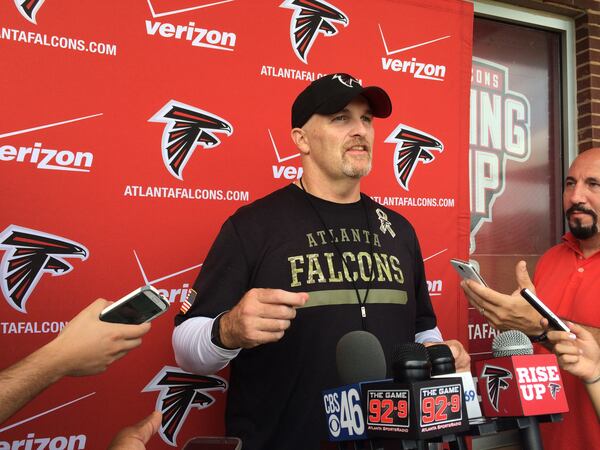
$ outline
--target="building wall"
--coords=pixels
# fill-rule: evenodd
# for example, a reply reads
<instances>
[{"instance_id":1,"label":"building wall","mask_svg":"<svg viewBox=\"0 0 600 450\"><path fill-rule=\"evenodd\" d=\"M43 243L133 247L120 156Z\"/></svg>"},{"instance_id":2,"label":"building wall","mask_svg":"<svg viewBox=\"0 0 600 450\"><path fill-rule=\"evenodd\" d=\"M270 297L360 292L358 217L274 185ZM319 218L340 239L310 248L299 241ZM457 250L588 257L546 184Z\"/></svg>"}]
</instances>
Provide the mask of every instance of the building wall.
<instances>
[{"instance_id":1,"label":"building wall","mask_svg":"<svg viewBox=\"0 0 600 450\"><path fill-rule=\"evenodd\" d=\"M576 32L577 95L577 108L578 114L577 134L578 148L580 152L595 147L600 147L600 1L596 0L518 0L501 2L568 16L575 18Z\"/></svg>"}]
</instances>

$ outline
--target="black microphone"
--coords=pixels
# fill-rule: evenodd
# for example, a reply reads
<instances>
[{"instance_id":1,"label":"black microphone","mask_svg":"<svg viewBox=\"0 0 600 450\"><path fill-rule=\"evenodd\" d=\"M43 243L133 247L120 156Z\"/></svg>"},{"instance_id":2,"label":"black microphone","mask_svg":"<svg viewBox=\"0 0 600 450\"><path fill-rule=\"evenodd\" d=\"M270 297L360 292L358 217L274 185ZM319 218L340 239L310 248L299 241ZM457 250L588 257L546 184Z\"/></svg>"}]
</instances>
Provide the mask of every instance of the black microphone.
<instances>
[{"instance_id":1,"label":"black microphone","mask_svg":"<svg viewBox=\"0 0 600 450\"><path fill-rule=\"evenodd\" d=\"M347 333L338 342L336 349L336 362L339 378L343 386L323 391L323 399L327 421L329 440L337 442L356 441L368 439L365 426L365 417L361 392L361 382L384 379L387 371L385 356L379 340L371 333L359 330Z\"/></svg>"},{"instance_id":2,"label":"black microphone","mask_svg":"<svg viewBox=\"0 0 600 450\"><path fill-rule=\"evenodd\" d=\"M392 365L393 377L395 382L408 382L421 381L429 379L431 375L431 363L425 346L418 343L406 343L396 345L392 354Z\"/></svg>"},{"instance_id":3,"label":"black microphone","mask_svg":"<svg viewBox=\"0 0 600 450\"><path fill-rule=\"evenodd\" d=\"M338 342L336 348L336 363L339 380L342 385L352 384L367 381L380 380L385 378L387 370L385 356L381 345L378 339L373 334L360 330L346 333Z\"/></svg>"},{"instance_id":4,"label":"black microphone","mask_svg":"<svg viewBox=\"0 0 600 450\"><path fill-rule=\"evenodd\" d=\"M431 375L434 376L456 373L455 360L451 350L447 345L444 344L430 345L426 348L432 365Z\"/></svg>"}]
</instances>

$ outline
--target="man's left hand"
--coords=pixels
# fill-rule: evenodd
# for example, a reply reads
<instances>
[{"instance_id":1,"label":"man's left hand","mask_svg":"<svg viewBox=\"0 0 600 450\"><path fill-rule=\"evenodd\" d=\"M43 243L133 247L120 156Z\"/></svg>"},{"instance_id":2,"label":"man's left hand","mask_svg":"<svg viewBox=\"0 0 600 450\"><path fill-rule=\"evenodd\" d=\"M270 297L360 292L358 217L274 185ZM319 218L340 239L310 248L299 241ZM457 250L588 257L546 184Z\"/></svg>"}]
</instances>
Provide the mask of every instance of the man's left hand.
<instances>
[{"instance_id":1,"label":"man's left hand","mask_svg":"<svg viewBox=\"0 0 600 450\"><path fill-rule=\"evenodd\" d=\"M516 266L515 271L518 288L511 295L503 294L470 280L461 281L461 285L471 305L477 309L493 327L501 331L514 329L522 331L529 335L540 335L543 331L540 322L541 317L529 303L521 297L520 292L521 288L527 288L535 292L535 289L527 271L525 261L520 261Z\"/></svg>"}]
</instances>

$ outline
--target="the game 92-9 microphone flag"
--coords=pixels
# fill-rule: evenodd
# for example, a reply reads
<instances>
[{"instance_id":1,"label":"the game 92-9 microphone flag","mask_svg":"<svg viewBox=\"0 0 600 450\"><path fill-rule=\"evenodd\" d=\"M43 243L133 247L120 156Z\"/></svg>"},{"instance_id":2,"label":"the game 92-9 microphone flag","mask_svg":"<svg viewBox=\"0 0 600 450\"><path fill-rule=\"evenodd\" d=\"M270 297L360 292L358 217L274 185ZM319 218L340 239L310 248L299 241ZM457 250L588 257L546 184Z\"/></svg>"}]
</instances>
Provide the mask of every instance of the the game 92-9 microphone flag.
<instances>
[{"instance_id":1,"label":"the game 92-9 microphone flag","mask_svg":"<svg viewBox=\"0 0 600 450\"><path fill-rule=\"evenodd\" d=\"M365 383L361 385L366 417L367 434L371 437L401 439L426 439L467 430L468 426L467 410L464 403L464 388L460 377L453 377L436 379L431 378L432 364L429 353L421 343L406 343L396 345L392 357L392 365L393 379L381 382ZM453 359L449 365L454 366Z\"/></svg>"}]
</instances>

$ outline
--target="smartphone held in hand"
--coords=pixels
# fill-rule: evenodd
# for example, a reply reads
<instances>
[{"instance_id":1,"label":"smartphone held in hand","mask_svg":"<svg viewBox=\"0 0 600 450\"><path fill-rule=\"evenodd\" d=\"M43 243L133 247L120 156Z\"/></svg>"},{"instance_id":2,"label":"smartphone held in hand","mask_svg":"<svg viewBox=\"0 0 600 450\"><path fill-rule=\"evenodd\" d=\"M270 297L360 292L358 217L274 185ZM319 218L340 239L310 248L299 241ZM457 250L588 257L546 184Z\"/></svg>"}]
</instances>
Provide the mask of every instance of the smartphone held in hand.
<instances>
[{"instance_id":1,"label":"smartphone held in hand","mask_svg":"<svg viewBox=\"0 0 600 450\"><path fill-rule=\"evenodd\" d=\"M526 299L529 304L540 314L547 319L551 328L555 330L562 331L570 332L570 330L563 321L550 310L533 292L526 288L525 288L520 291L521 296Z\"/></svg>"},{"instance_id":2,"label":"smartphone held in hand","mask_svg":"<svg viewBox=\"0 0 600 450\"><path fill-rule=\"evenodd\" d=\"M475 267L469 262L456 259L450 259L451 264L462 278L466 280L472 280L487 287L486 283Z\"/></svg>"},{"instance_id":3,"label":"smartphone held in hand","mask_svg":"<svg viewBox=\"0 0 600 450\"><path fill-rule=\"evenodd\" d=\"M100 320L113 323L132 324L141 324L152 320L167 311L170 303L152 286L148 285L137 289L104 309L100 315Z\"/></svg>"}]
</instances>

